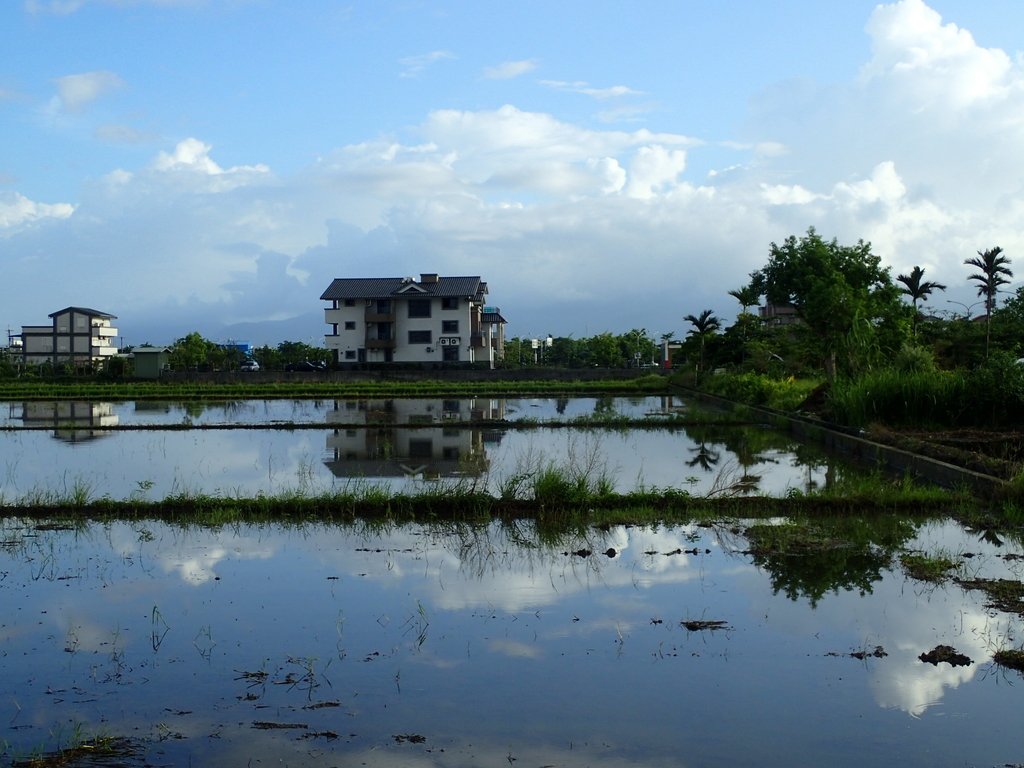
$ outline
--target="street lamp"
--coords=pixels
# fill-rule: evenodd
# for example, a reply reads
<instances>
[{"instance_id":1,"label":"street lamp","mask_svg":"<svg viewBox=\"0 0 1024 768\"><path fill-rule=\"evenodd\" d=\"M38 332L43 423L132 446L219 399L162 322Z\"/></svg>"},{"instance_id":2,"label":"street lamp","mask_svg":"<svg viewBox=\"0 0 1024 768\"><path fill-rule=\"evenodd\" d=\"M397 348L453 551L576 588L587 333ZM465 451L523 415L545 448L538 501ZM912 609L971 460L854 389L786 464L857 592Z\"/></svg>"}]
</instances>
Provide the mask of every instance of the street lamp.
<instances>
[{"instance_id":1,"label":"street lamp","mask_svg":"<svg viewBox=\"0 0 1024 768\"><path fill-rule=\"evenodd\" d=\"M968 305L961 302L951 300L947 300L947 303L958 305L964 308L965 312L965 319L970 321L971 311L974 307L979 305L985 303L985 301L978 301Z\"/></svg>"}]
</instances>

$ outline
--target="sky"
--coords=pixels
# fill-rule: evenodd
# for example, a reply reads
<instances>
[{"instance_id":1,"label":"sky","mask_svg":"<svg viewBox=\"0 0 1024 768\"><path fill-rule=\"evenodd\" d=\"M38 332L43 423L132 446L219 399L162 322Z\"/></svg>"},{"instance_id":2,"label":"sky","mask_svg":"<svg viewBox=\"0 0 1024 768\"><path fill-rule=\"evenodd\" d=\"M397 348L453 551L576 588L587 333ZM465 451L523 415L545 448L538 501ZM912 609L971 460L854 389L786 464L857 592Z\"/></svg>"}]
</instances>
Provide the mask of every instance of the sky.
<instances>
[{"instance_id":1,"label":"sky","mask_svg":"<svg viewBox=\"0 0 1024 768\"><path fill-rule=\"evenodd\" d=\"M686 315L712 309L728 326L741 308L729 294L767 261L770 245L812 228L844 245L866 240L895 276L916 266L949 289L929 299L934 312L981 311L964 260L999 245L1024 278L1024 58L1018 48L1024 8L1018 0L809 0L456 2L437 0L1 0L0 19L0 325L15 332L73 304L115 314L123 344L168 343L194 330L216 341L324 343L323 291L335 277L480 275L513 336L584 336L642 328L652 336L687 333Z\"/></svg>"}]
</instances>

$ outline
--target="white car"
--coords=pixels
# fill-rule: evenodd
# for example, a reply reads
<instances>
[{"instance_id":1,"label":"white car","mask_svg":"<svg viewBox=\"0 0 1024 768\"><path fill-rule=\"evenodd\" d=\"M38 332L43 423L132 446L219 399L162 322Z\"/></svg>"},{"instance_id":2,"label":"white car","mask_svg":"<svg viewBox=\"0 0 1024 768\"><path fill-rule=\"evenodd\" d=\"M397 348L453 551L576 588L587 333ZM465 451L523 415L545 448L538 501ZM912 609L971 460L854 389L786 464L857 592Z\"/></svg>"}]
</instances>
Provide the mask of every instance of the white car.
<instances>
[{"instance_id":1,"label":"white car","mask_svg":"<svg viewBox=\"0 0 1024 768\"><path fill-rule=\"evenodd\" d=\"M244 361L241 365L239 371L259 371L260 367L257 361L250 359Z\"/></svg>"}]
</instances>

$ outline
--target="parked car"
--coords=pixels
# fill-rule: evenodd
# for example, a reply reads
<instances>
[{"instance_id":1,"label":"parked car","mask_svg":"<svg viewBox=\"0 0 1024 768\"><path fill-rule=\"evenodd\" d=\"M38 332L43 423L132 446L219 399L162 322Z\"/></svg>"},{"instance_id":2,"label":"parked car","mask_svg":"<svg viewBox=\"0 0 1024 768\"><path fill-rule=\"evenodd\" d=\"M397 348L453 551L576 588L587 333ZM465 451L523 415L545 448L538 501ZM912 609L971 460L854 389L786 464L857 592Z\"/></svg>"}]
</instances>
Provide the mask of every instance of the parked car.
<instances>
[{"instance_id":1,"label":"parked car","mask_svg":"<svg viewBox=\"0 0 1024 768\"><path fill-rule=\"evenodd\" d=\"M243 361L239 369L241 371L255 372L261 370L258 362L252 359L248 359Z\"/></svg>"},{"instance_id":2,"label":"parked car","mask_svg":"<svg viewBox=\"0 0 1024 768\"><path fill-rule=\"evenodd\" d=\"M326 371L326 364L319 362L312 362L308 360L296 363L289 363L285 366L285 370L291 372L307 372Z\"/></svg>"}]
</instances>

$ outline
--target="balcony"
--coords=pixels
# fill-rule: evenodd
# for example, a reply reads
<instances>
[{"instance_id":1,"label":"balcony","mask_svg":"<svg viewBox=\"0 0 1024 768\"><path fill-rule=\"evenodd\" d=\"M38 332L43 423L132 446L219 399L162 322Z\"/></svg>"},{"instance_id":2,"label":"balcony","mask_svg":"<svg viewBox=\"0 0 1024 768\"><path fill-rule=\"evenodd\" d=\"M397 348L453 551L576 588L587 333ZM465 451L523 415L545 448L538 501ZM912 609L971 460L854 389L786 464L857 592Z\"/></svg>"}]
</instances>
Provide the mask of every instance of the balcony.
<instances>
[{"instance_id":1,"label":"balcony","mask_svg":"<svg viewBox=\"0 0 1024 768\"><path fill-rule=\"evenodd\" d=\"M117 329L109 326L97 325L92 325L92 335L98 337L116 337L118 333Z\"/></svg>"},{"instance_id":2,"label":"balcony","mask_svg":"<svg viewBox=\"0 0 1024 768\"><path fill-rule=\"evenodd\" d=\"M394 322L396 318L396 314L393 307L390 312L379 312L377 306L371 306L366 308L364 318L367 323Z\"/></svg>"},{"instance_id":3,"label":"balcony","mask_svg":"<svg viewBox=\"0 0 1024 768\"><path fill-rule=\"evenodd\" d=\"M473 348L485 348L487 345L486 341L486 337L482 334L478 333L473 333L470 338L470 346Z\"/></svg>"},{"instance_id":4,"label":"balcony","mask_svg":"<svg viewBox=\"0 0 1024 768\"><path fill-rule=\"evenodd\" d=\"M396 345L395 339L385 339L367 338L365 342L366 349L395 349Z\"/></svg>"}]
</instances>

